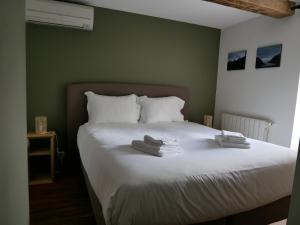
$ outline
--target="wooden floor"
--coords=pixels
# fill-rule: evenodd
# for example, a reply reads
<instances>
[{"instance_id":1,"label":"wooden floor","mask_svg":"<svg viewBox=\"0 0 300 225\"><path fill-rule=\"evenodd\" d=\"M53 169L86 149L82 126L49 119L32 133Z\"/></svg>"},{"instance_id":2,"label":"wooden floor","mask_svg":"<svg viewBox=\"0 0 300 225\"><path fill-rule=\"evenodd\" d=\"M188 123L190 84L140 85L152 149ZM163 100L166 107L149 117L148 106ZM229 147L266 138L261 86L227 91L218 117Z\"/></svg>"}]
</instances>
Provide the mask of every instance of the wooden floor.
<instances>
[{"instance_id":1,"label":"wooden floor","mask_svg":"<svg viewBox=\"0 0 300 225\"><path fill-rule=\"evenodd\" d=\"M48 184L30 186L30 224L33 225L96 225L92 211L88 195L82 175L65 175L61 177L58 177L54 183Z\"/></svg>"}]
</instances>

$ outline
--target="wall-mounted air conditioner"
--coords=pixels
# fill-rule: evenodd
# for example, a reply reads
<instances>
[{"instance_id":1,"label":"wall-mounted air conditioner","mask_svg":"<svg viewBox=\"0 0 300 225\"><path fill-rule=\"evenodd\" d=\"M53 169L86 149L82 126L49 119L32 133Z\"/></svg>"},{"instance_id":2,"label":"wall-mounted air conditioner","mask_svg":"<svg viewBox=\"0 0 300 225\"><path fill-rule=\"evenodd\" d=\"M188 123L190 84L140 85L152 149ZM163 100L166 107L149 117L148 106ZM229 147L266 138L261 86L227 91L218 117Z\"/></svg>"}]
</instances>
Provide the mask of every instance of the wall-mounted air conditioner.
<instances>
[{"instance_id":1,"label":"wall-mounted air conditioner","mask_svg":"<svg viewBox=\"0 0 300 225\"><path fill-rule=\"evenodd\" d=\"M66 27L87 30L93 30L94 15L94 11L93 7L64 2L62 2L51 0L26 0L26 21L28 22L49 25Z\"/></svg>"}]
</instances>

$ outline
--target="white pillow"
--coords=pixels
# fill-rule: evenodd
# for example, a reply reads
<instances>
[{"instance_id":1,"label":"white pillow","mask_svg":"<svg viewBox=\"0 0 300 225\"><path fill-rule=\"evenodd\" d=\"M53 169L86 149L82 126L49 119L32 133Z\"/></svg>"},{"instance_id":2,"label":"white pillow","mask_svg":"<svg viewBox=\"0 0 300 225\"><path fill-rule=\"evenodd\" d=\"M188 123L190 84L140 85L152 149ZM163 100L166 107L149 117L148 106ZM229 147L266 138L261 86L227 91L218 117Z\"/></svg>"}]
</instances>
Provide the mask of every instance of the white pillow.
<instances>
[{"instance_id":1,"label":"white pillow","mask_svg":"<svg viewBox=\"0 0 300 225\"><path fill-rule=\"evenodd\" d=\"M98 95L90 91L84 93L87 97L87 109L89 117L89 123L95 124L98 123L112 122L137 123L140 116L140 107L137 101L137 96L133 94L126 96L110 96Z\"/></svg>"},{"instance_id":2,"label":"white pillow","mask_svg":"<svg viewBox=\"0 0 300 225\"><path fill-rule=\"evenodd\" d=\"M174 96L158 98L150 98L146 97L142 96L144 97L139 97L138 101L141 106L141 116L140 121L144 123L167 122L184 121L184 117L182 113L181 112L182 108L184 107L185 101L179 98Z\"/></svg>"}]
</instances>

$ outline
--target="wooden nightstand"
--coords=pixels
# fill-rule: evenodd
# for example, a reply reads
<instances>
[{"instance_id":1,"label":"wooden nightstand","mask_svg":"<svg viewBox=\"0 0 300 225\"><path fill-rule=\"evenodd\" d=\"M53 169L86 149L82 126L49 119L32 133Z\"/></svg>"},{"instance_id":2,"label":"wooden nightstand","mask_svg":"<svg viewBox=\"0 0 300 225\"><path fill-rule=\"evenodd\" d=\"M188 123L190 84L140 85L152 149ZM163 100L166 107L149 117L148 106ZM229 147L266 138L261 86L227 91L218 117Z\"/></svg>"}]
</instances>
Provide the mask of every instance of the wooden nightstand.
<instances>
[{"instance_id":1,"label":"wooden nightstand","mask_svg":"<svg viewBox=\"0 0 300 225\"><path fill-rule=\"evenodd\" d=\"M50 183L54 181L55 175L55 142L56 134L54 131L50 131L42 134L31 132L27 134L28 144L28 154L29 176L29 185L38 184Z\"/></svg>"}]
</instances>

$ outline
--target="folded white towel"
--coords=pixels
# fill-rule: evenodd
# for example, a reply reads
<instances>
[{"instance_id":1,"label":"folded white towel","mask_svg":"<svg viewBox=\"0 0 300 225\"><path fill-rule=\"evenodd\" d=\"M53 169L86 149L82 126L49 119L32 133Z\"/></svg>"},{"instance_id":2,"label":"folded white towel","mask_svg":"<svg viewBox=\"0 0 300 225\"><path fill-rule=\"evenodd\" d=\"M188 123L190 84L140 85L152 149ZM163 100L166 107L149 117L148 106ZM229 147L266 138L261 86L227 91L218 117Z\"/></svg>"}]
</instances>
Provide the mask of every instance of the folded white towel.
<instances>
[{"instance_id":1,"label":"folded white towel","mask_svg":"<svg viewBox=\"0 0 300 225\"><path fill-rule=\"evenodd\" d=\"M144 138L144 142L146 143L155 145L160 146L166 145L171 146L179 146L179 145L176 139L167 138L163 138L159 139L152 137L149 135L145 135Z\"/></svg>"},{"instance_id":2,"label":"folded white towel","mask_svg":"<svg viewBox=\"0 0 300 225\"><path fill-rule=\"evenodd\" d=\"M225 139L230 142L237 143L242 143L246 142L246 137L242 134L237 132L233 132L224 130L222 130L221 134L223 137Z\"/></svg>"},{"instance_id":3,"label":"folded white towel","mask_svg":"<svg viewBox=\"0 0 300 225\"><path fill-rule=\"evenodd\" d=\"M240 137L244 137L244 135L238 132L234 132L230 131L222 130L222 135L225 136Z\"/></svg>"},{"instance_id":4,"label":"folded white towel","mask_svg":"<svg viewBox=\"0 0 300 225\"><path fill-rule=\"evenodd\" d=\"M246 138L244 139L238 139L226 137L223 137L223 140L226 142L237 144L243 144L247 143L247 139Z\"/></svg>"},{"instance_id":5,"label":"folded white towel","mask_svg":"<svg viewBox=\"0 0 300 225\"><path fill-rule=\"evenodd\" d=\"M215 139L217 142L221 147L234 148L249 149L251 146L249 142L239 143L228 142L222 135L215 135Z\"/></svg>"},{"instance_id":6,"label":"folded white towel","mask_svg":"<svg viewBox=\"0 0 300 225\"><path fill-rule=\"evenodd\" d=\"M232 143L241 144L245 143L247 140L246 138L237 138L222 136L224 141Z\"/></svg>"},{"instance_id":7,"label":"folded white towel","mask_svg":"<svg viewBox=\"0 0 300 225\"><path fill-rule=\"evenodd\" d=\"M172 156L177 155L183 153L183 149L179 146L157 146L146 143L143 141L137 140L133 140L132 143L132 147L137 150L149 154L156 156L163 157L168 156Z\"/></svg>"}]
</instances>

